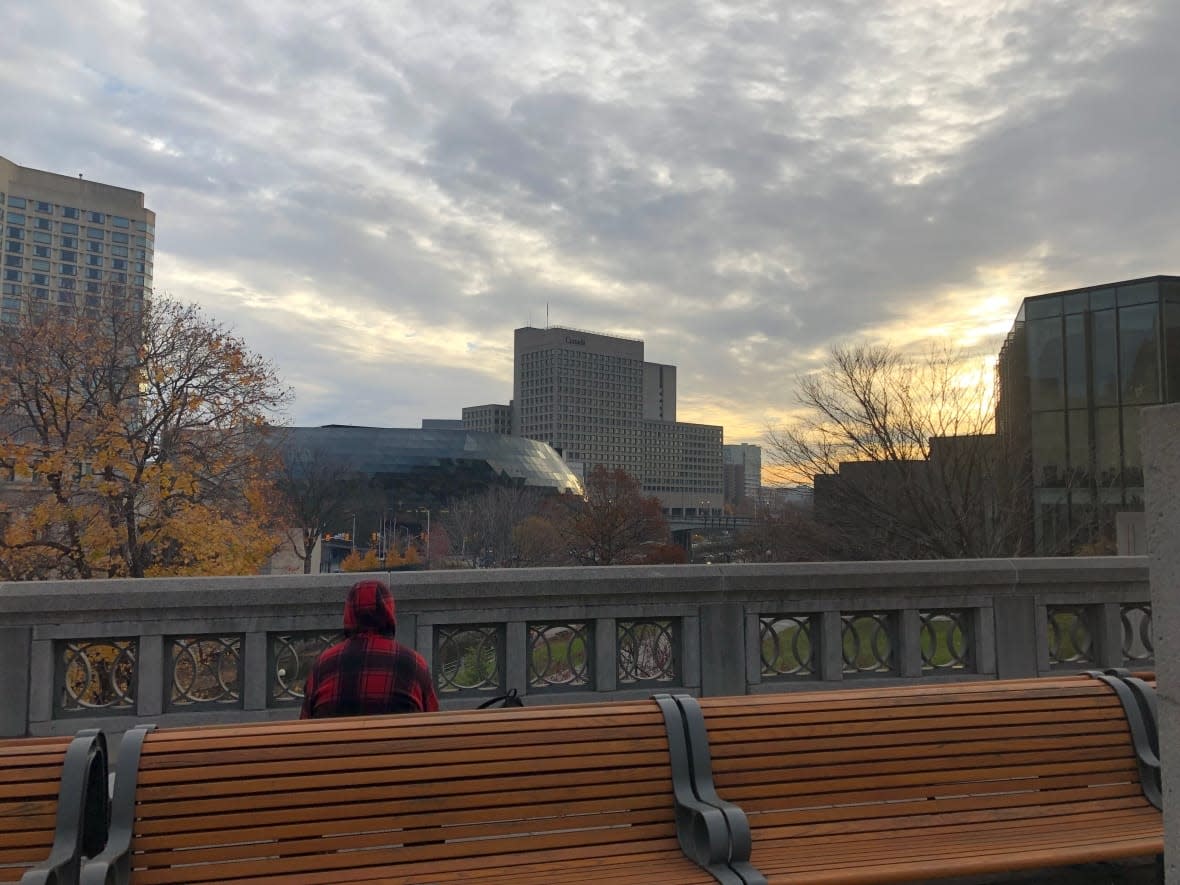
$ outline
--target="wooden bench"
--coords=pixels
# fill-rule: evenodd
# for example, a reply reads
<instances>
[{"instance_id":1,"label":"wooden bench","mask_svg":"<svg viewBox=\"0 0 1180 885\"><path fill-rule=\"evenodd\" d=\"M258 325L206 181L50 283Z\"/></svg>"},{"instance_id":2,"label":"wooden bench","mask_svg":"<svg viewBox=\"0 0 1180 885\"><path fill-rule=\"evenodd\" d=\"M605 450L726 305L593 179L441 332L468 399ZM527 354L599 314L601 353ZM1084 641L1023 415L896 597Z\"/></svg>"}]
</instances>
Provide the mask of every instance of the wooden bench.
<instances>
[{"instance_id":1,"label":"wooden bench","mask_svg":"<svg viewBox=\"0 0 1180 885\"><path fill-rule=\"evenodd\" d=\"M119 751L108 848L83 869L83 883L226 883L465 882L561 883L580 882L712 883L715 877L693 861L709 862L717 847L718 818L713 808L694 809L691 795L677 807L670 739L661 709L651 701L440 713L128 732ZM679 769L687 770L681 745ZM671 743L684 742L674 730Z\"/></svg>"},{"instance_id":2,"label":"wooden bench","mask_svg":"<svg viewBox=\"0 0 1180 885\"><path fill-rule=\"evenodd\" d=\"M750 862L769 882L817 885L902 882L1014 871L1158 855L1163 851L1158 759L1151 751L1148 727L1135 700L1111 678L1072 677L963 683L915 687L873 687L699 700L678 696L696 752L697 778L722 799L736 804L747 814L753 840Z\"/></svg>"},{"instance_id":3,"label":"wooden bench","mask_svg":"<svg viewBox=\"0 0 1180 885\"><path fill-rule=\"evenodd\" d=\"M21 739L0 741L0 882L49 883L76 883L83 856L97 853L105 844L107 820L107 763L105 738L98 731L88 730L73 738Z\"/></svg>"}]
</instances>

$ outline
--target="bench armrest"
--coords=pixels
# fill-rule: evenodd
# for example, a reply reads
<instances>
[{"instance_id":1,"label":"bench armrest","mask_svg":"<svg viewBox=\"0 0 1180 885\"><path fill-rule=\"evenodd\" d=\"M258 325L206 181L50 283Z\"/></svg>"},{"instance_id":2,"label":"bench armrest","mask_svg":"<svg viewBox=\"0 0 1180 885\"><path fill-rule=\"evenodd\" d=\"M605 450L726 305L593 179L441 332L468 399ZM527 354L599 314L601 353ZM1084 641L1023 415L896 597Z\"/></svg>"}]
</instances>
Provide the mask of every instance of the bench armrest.
<instances>
[{"instance_id":1,"label":"bench armrest","mask_svg":"<svg viewBox=\"0 0 1180 885\"><path fill-rule=\"evenodd\" d=\"M24 873L20 881L24 885L66 885L77 882L83 857L99 852L108 840L109 806L107 789L108 755L105 735L98 729L86 729L78 733L67 748L63 764L57 806L54 841L48 859Z\"/></svg>"},{"instance_id":2,"label":"bench armrest","mask_svg":"<svg viewBox=\"0 0 1180 885\"><path fill-rule=\"evenodd\" d=\"M147 734L155 729L155 725L140 725L124 734L119 749L116 767L109 836L104 850L83 865L80 879L81 885L130 885L130 848L135 816L135 797L137 790L139 765L142 746Z\"/></svg>"},{"instance_id":3,"label":"bench armrest","mask_svg":"<svg viewBox=\"0 0 1180 885\"><path fill-rule=\"evenodd\" d=\"M686 715L681 696L658 694L654 698L664 717L669 746L676 811L677 835L684 853L725 885L765 885L766 880L749 862L751 842L749 826L744 814L737 806L720 799L713 788L707 742L702 746L699 741L705 737L703 718L693 699L688 698L699 719L699 729Z\"/></svg>"}]
</instances>

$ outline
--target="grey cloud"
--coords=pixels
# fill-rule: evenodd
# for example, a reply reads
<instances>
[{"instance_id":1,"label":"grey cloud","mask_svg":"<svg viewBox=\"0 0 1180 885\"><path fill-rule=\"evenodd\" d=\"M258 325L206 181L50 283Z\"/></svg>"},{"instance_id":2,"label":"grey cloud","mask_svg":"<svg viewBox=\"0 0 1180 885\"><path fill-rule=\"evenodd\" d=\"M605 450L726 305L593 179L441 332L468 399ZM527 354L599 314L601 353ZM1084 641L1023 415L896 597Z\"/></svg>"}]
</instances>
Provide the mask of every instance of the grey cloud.
<instances>
[{"instance_id":1,"label":"grey cloud","mask_svg":"<svg viewBox=\"0 0 1180 885\"><path fill-rule=\"evenodd\" d=\"M518 324L541 321L546 303L558 323L646 336L650 358L678 364L700 399L722 401L739 385L751 420L784 407L783 379L807 366L802 356L835 339L855 337L980 285L989 269L1019 265L1046 289L1176 269L1174 146L1180 133L1180 88L1170 75L1180 10L1166 1L1088 6L1046 1L959 8L911 0L866 6L849 0L797 4L652 2L628 11L609 3L531 6L501 0L483 5L440 3L308 3L282 10L251 2L147 3L140 19L52 6L14 18L16 53L0 65L0 86L23 125L2 149L16 161L138 187L160 215L159 248L190 267L203 267L241 281L243 292L192 291L241 327L299 386L295 417L306 424L369 412L404 426L424 415L456 414L462 403L507 400L512 380L492 377ZM249 304L287 292L292 279L355 316L398 315L412 331L443 330L483 345L464 366L423 364L390 344L383 368L346 359L348 331ZM33 74L69 67L75 56L86 63L64 83ZM412 378L413 390L389 390L387 376ZM152 150L155 137L181 155Z\"/></svg>"}]
</instances>

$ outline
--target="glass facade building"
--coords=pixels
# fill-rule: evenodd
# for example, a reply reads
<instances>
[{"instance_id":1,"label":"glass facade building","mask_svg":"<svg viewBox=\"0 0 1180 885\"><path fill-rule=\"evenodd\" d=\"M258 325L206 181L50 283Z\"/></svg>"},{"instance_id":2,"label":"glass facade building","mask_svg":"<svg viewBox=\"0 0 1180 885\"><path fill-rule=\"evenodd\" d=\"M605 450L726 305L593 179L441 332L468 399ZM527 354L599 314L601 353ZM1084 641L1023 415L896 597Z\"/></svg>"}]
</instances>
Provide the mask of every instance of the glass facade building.
<instances>
[{"instance_id":1,"label":"glass facade building","mask_svg":"<svg viewBox=\"0 0 1180 885\"><path fill-rule=\"evenodd\" d=\"M1026 298L1000 354L997 368L999 389L996 431L1024 456L1019 468L1027 473L1028 534L1022 547L1038 554L1113 553L1115 513L1144 509L1143 466L1139 442L1141 408L1180 400L1180 276L1155 276Z\"/></svg>"},{"instance_id":2,"label":"glass facade building","mask_svg":"<svg viewBox=\"0 0 1180 885\"><path fill-rule=\"evenodd\" d=\"M394 504L399 500L408 506L437 506L453 499L476 493L496 484L522 485L545 491L582 493L578 478L551 447L541 442L487 432L476 432L459 429L407 429L330 425L319 427L297 427L285 429L285 446L310 452L322 451L340 459L358 473L370 477L374 486L382 488Z\"/></svg>"}]
</instances>

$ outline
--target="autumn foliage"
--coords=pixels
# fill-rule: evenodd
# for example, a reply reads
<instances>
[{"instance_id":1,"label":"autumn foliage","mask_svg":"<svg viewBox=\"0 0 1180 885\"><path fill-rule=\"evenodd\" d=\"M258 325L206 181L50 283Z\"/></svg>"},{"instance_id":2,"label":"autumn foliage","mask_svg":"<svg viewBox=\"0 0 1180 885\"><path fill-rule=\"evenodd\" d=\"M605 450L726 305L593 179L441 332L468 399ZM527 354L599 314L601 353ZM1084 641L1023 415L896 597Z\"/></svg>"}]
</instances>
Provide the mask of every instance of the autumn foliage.
<instances>
[{"instance_id":1,"label":"autumn foliage","mask_svg":"<svg viewBox=\"0 0 1180 885\"><path fill-rule=\"evenodd\" d=\"M162 297L139 301L104 296L102 305L83 312L49 310L0 327L0 463L9 481L0 484L0 580L254 573L276 548L277 536L270 526L264 448L258 444L260 428L288 399L270 364L250 352L244 342L194 308Z\"/></svg>"}]
</instances>

